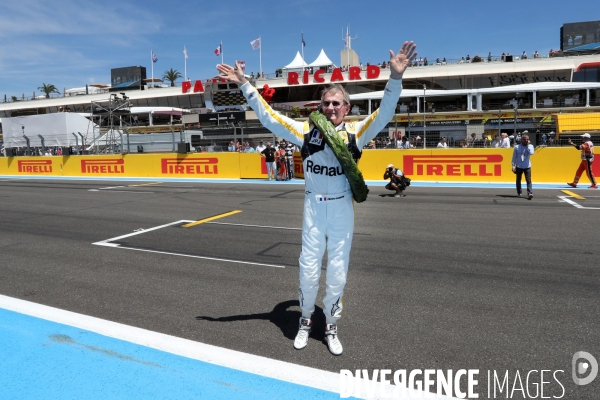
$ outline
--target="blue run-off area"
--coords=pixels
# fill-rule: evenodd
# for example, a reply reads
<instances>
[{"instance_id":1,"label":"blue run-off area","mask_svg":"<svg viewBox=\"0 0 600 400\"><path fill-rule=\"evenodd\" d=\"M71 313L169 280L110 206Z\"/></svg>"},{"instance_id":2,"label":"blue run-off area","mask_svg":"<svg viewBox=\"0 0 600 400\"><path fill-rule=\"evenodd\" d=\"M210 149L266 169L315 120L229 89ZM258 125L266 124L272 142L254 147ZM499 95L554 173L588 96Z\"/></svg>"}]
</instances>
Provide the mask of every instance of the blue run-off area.
<instances>
[{"instance_id":1,"label":"blue run-off area","mask_svg":"<svg viewBox=\"0 0 600 400\"><path fill-rule=\"evenodd\" d=\"M232 369L180 356L69 326L6 310L0 308L0 399L225 399L340 399L339 393L334 393Z\"/></svg>"}]
</instances>

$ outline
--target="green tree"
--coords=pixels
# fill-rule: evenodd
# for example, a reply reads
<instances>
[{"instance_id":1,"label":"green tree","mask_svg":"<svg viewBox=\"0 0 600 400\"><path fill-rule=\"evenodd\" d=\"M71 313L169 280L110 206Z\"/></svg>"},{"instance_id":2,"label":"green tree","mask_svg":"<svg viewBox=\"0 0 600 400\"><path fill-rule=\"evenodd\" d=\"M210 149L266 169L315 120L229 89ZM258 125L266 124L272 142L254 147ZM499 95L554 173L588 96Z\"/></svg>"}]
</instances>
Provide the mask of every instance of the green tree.
<instances>
[{"instance_id":1,"label":"green tree","mask_svg":"<svg viewBox=\"0 0 600 400\"><path fill-rule=\"evenodd\" d=\"M179 71L171 69L170 70L166 70L163 74L162 79L170 81L172 87L175 86L175 81L183 76L181 74Z\"/></svg>"},{"instance_id":2,"label":"green tree","mask_svg":"<svg viewBox=\"0 0 600 400\"><path fill-rule=\"evenodd\" d=\"M53 84L48 84L42 83L44 84L40 87L37 88L46 95L46 98L50 98L50 94L52 93L56 93L61 94Z\"/></svg>"}]
</instances>

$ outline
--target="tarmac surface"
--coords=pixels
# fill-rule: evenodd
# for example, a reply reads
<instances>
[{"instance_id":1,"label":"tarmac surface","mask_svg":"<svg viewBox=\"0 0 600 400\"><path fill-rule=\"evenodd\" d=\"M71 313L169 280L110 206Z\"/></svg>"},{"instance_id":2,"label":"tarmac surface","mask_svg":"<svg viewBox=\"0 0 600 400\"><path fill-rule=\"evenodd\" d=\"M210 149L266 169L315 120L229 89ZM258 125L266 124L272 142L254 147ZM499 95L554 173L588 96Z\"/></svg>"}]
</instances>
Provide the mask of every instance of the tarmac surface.
<instances>
[{"instance_id":1,"label":"tarmac surface","mask_svg":"<svg viewBox=\"0 0 600 400\"><path fill-rule=\"evenodd\" d=\"M583 350L600 359L600 191L570 189L570 194L557 189L535 190L533 201L516 197L514 188L410 186L406 197L394 198L380 185L370 185L369 200L355 206L355 231L339 335L345 351L341 357L332 357L323 341L324 316L318 306L308 347L299 352L292 347L300 314L297 296L304 182L286 183L129 182L4 179L0 179L0 294L190 340L327 371L352 370L479 369L480 393L486 393L495 370L501 381L507 373L513 399L529 389L529 398L544 380L544 396L569 399L598 399L600 377L586 386L575 385L571 375L573 354ZM324 273L317 305L322 306ZM217 216L214 220L196 224L189 223Z\"/></svg>"}]
</instances>

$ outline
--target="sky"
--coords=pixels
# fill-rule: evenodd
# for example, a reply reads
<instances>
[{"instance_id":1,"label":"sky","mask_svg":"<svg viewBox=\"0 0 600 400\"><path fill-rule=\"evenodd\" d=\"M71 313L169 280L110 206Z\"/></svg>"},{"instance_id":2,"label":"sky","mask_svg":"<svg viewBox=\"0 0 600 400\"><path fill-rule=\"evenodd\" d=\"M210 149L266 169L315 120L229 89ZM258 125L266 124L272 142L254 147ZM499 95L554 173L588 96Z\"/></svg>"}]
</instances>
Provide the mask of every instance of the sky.
<instances>
[{"instance_id":1,"label":"sky","mask_svg":"<svg viewBox=\"0 0 600 400\"><path fill-rule=\"evenodd\" d=\"M110 84L110 69L140 65L146 67L148 78L152 75L151 49L158 59L154 66L154 77L161 77L170 67L184 74L184 45L188 52L187 77L193 81L213 77L222 58L213 53L222 41L224 62L230 64L237 60L245 60L247 73L259 71L261 51L252 49L250 42L260 37L262 41L262 69L267 75L291 62L298 51L302 52L302 31L305 42L304 52L306 63L314 62L322 48L335 64L339 65L345 30L349 26L352 46L364 64L389 60L388 50L397 51L405 40L414 40L420 57L456 59L467 56L508 53L519 55L524 51L531 55L536 50L543 54L560 47L560 28L565 23L600 20L600 0L560 1L505 0L500 2L463 0L423 1L383 0L377 2L349 0L345 1L301 0L270 1L262 0L215 2L202 1L106 0L100 2L64 0L47 1L21 0L3 2L0 18L0 102L5 96L32 96L42 84L53 84L60 90L98 83Z\"/></svg>"}]
</instances>

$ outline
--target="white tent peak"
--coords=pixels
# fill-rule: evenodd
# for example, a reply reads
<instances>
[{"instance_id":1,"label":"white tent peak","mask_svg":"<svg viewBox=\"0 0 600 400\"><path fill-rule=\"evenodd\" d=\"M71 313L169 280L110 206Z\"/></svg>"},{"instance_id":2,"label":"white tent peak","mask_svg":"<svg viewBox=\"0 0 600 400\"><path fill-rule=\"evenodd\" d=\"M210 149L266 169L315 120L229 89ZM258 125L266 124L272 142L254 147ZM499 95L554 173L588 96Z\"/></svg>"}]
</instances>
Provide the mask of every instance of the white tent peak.
<instances>
[{"instance_id":1,"label":"white tent peak","mask_svg":"<svg viewBox=\"0 0 600 400\"><path fill-rule=\"evenodd\" d=\"M328 66L333 65L333 63L328 57L324 51L324 49L321 49L319 56L315 59L316 60L307 66L311 67Z\"/></svg>"},{"instance_id":2,"label":"white tent peak","mask_svg":"<svg viewBox=\"0 0 600 400\"><path fill-rule=\"evenodd\" d=\"M283 69L292 69L303 68L308 66L300 54L300 52L298 51L293 61L289 64L283 67Z\"/></svg>"}]
</instances>

